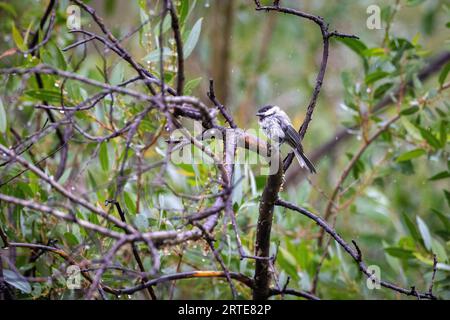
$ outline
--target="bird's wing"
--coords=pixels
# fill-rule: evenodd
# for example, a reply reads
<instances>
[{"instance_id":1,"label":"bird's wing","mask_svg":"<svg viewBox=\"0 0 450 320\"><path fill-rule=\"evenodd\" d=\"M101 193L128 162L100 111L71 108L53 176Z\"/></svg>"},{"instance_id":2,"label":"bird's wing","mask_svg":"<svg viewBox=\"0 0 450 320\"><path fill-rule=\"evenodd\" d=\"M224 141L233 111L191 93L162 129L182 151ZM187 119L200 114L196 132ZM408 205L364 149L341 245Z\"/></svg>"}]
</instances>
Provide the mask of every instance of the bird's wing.
<instances>
[{"instance_id":1,"label":"bird's wing","mask_svg":"<svg viewBox=\"0 0 450 320\"><path fill-rule=\"evenodd\" d=\"M299 134L290 124L286 124L285 122L280 119L278 119L279 122L281 127L285 134L285 140L291 147L295 148L299 148L301 145L301 139Z\"/></svg>"}]
</instances>

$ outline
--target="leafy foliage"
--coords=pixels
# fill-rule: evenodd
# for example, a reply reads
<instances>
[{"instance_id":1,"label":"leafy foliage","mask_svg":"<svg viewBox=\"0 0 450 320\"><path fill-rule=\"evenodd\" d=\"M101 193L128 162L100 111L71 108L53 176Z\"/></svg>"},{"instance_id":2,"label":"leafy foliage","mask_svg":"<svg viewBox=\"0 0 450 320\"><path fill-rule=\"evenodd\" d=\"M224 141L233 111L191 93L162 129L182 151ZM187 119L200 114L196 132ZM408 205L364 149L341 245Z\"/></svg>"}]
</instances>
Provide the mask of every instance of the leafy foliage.
<instances>
[{"instance_id":1,"label":"leafy foliage","mask_svg":"<svg viewBox=\"0 0 450 320\"><path fill-rule=\"evenodd\" d=\"M449 8L441 1L407 1L399 1L405 16L391 14L396 10L391 2L384 4L384 31L367 31L360 17L365 8L347 1L308 8L330 18L332 24L357 32L360 40L344 38L332 43L332 57L311 130L303 141L306 154L314 152L342 126L352 133L350 139L335 150L327 150L318 168L318 175L306 180L289 180L296 168L287 173L281 196L323 216L334 188L338 193L331 203L329 222L336 218L336 228L345 239L356 239L368 264L380 266L382 277L406 287L413 285L426 292L431 281L434 254L438 261L434 293L445 299L450 298L450 191L448 185L450 166L448 145L450 114L448 74L450 62L426 78L420 75L430 58L440 53L446 29L443 11ZM52 74L42 75L42 86L31 74L28 80L18 76L2 74L0 90L0 145L17 147L16 152L54 179L64 155L55 128L36 138L34 133L51 125L48 114L38 107L47 104L58 108L51 113L57 122L69 112L61 107L86 107L73 113L73 128L59 133L70 138L65 169L57 180L64 188L117 217L118 213L106 200L117 199L124 210L126 219L140 231L178 231L187 226L181 217L195 214L213 205L219 168L211 163L191 164L168 163L164 171L160 168L168 150L165 113L152 109L145 115L130 142L126 133L108 137L140 115L149 103L129 96L109 93L92 105L83 105L83 101L99 93L98 88ZM257 128L256 119L249 115L261 104L277 103L290 114L297 125L303 117L317 67L316 62L322 40L306 23L279 16L268 34L262 32L268 18L256 14L249 2L238 1L233 12L235 20L230 57L231 83L215 85L231 87L227 105L242 128ZM317 296L333 299L366 298L401 298L388 290L369 290L358 268L334 241L318 244L321 230L314 222L280 207L275 208L270 252L276 253L274 287L283 287L289 277L292 288L308 291L312 289L317 275ZM38 54L25 53L42 14L42 5L34 0L10 3L0 1L0 29L5 41L0 44L0 67L34 67L42 63L98 81L118 86L136 75L136 71L105 46L91 43L69 50L62 50L83 38L67 30L65 25L67 1L62 1L56 12L55 31L47 44L38 48ZM123 44L149 72L174 88L178 71L176 47L169 14L161 23L160 6L141 0L131 2L125 13L118 2L108 11L95 1L117 39L125 38ZM84 228L30 208L1 201L0 206L0 225L9 242L54 245L79 261L97 261L114 244L110 239L101 237ZM208 70L218 67L212 65L216 34L211 34L217 13L197 1L174 1L179 17L187 75L184 93L202 97L207 90ZM65 269L67 262L61 255L18 247L13 267L3 262L3 277L20 298L83 298L82 292L67 290ZM66 210L75 217L103 227L112 227L108 221L57 193L31 171L16 164L1 163L0 172L0 193ZM245 253L253 253L260 195L267 177L258 175L258 166L237 164L235 170L232 204ZM184 271L220 269L211 249L205 241L194 241L158 249L161 275ZM164 298L231 298L226 279L212 278L165 283L155 287L158 296ZM230 218L223 216L215 230L217 241L214 246L228 269L252 278L256 262L240 258ZM111 269L104 273L102 283L119 289L135 284L143 277L133 277L123 271ZM114 264L128 270L139 270L130 246L125 246L117 252ZM154 261L140 242L144 270L150 270ZM251 292L242 283L236 283L239 298L251 298ZM411 16L423 18L422 26L407 24ZM143 92L148 89L144 83L134 83L130 88ZM143 298L144 292L121 296L116 299ZM129 21L142 23L136 35L127 36L136 26ZM339 181L347 167L350 174ZM90 18L83 16L82 23L87 25ZM164 65L164 74L160 74L160 61ZM33 282L33 277L50 280ZM161 31L164 43L157 42ZM386 28L396 22L399 28ZM208 144L214 151L215 141Z\"/></svg>"}]
</instances>

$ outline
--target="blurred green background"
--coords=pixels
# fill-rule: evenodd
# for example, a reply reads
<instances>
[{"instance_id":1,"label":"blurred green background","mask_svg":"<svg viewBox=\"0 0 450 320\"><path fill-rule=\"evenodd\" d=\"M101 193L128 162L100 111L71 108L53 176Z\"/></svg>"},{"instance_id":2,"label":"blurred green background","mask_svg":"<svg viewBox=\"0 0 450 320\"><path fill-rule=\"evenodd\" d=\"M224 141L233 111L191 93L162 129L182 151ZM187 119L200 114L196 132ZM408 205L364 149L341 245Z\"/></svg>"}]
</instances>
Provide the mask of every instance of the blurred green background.
<instances>
[{"instance_id":1,"label":"blurred green background","mask_svg":"<svg viewBox=\"0 0 450 320\"><path fill-rule=\"evenodd\" d=\"M336 212L330 220L345 240L356 239L367 263L380 267L382 278L406 288L413 286L427 292L432 273L433 253L439 260L434 291L441 298L450 298L450 215L448 125L450 104L444 65L423 82L416 77L429 60L450 51L450 4L444 0L356 1L281 1L282 5L322 16L330 25L330 30L359 35L360 41L331 41L328 68L312 122L303 142L306 154L311 155L343 128L348 128L351 136L332 150L325 150L320 159L315 159L318 174L305 179L296 163L288 170L282 197L322 216L339 178L352 157L384 122L402 111L401 117L366 149L343 184L335 201ZM189 11L182 25L183 37L187 41L193 29L201 24L200 35L193 52L186 60L186 93L199 97L207 103L208 78L214 78L218 98L230 110L240 128L257 128L255 110L264 104L277 104L290 115L297 128L302 123L321 61L322 41L319 28L312 22L276 12L255 11L254 1L232 0L177 0L178 11L187 2ZM319 227L296 213L276 208L272 233L272 252L277 252L274 284L282 287L289 276L292 288L310 291L324 251L318 245ZM160 1L89 1L119 39L148 18L151 22L123 43L136 59L154 73L159 74L157 41ZM75 141L69 156L70 170L60 182L86 197L93 203L102 203L115 191L111 178L117 175L124 138L109 141L105 151L107 160L101 165L95 160L99 150L92 144ZM170 219L174 209L198 209L163 186L154 186L152 182L158 172L147 172L139 184L133 179L129 180L121 197L128 214L144 229L176 229L180 224ZM7 204L0 204L0 218L10 236L17 241L33 242L56 238L68 249L77 245L86 257L94 258L110 243L99 239L93 240L78 228L43 220L40 214L15 208L15 215L8 214ZM356 264L331 240L318 280L316 295L326 299L406 299L386 289L369 290ZM232 196L244 246L249 253L253 250L259 198L266 178L252 173L253 166L237 166L237 178L245 176ZM48 1L0 1L0 54L18 45L12 26L24 37L35 29ZM1 77L1 94L8 124L25 136L45 121L29 106L40 100L23 93L19 78ZM189 243L161 250L162 274L191 270L207 270L220 268L205 243ZM224 280L192 279L157 287L156 292L162 298L222 299L231 297L228 285ZM42 56L43 62L72 70L83 54L82 46L66 53L59 50L77 40L65 27L67 1L60 1L57 17L56 31L46 49L49 57ZM169 165L167 177L168 183L179 192L205 194L212 169L206 165ZM80 66L79 73L96 79L102 78L98 70L105 61L112 84L133 76L132 70L111 53L103 54L89 43L86 58ZM239 259L233 233L228 221L224 219L216 229L220 240L216 245L230 269L253 277L254 261ZM50 202L59 199L30 173L0 188L0 192ZM21 293L24 298L77 298L62 286L36 282L31 284L32 293ZM97 135L106 134L93 120L106 121L106 105L101 104L78 121ZM389 105L380 112L372 112L376 104L397 87L410 81L412 85L399 102ZM124 98L115 100L119 110L115 112L118 126L142 107ZM165 58L166 79L172 83L176 64L170 30L165 30L168 54ZM148 138L146 133L160 130L161 116L154 114L140 127L142 131L135 144L143 144ZM377 5L381 11L382 30L370 30L366 25L369 5ZM0 67L23 66L35 63L26 56L15 54L1 57ZM38 158L45 156L57 142L55 136L48 136L33 147ZM36 261L36 268L42 276L51 274L58 263L48 256ZM161 152L149 150L141 159L149 164L161 159L161 153L167 146L161 136L157 145ZM130 284L112 271L105 276L105 282L118 286ZM27 263L25 252L18 255L16 266L23 271L33 267ZM82 14L82 27L98 32L88 15ZM58 157L45 161L45 169L52 174L58 163ZM0 142L10 146L14 141L12 134L7 129ZM241 298L251 298L250 290L237 284ZM20 169L8 168L1 174L3 179L14 175ZM124 255L117 258L119 262L130 267L135 262ZM76 101L77 97L68 90L68 97ZM365 130L349 129L363 124Z\"/></svg>"}]
</instances>

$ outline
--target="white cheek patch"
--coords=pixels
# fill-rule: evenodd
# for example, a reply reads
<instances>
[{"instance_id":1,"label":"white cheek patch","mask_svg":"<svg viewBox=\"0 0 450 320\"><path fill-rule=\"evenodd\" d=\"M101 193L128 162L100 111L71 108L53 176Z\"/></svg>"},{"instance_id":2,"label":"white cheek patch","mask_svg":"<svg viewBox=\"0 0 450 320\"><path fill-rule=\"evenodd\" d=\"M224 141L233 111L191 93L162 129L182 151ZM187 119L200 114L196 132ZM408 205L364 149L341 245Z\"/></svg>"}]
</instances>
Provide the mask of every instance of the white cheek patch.
<instances>
[{"instance_id":1,"label":"white cheek patch","mask_svg":"<svg viewBox=\"0 0 450 320\"><path fill-rule=\"evenodd\" d=\"M265 112L264 111L264 116L269 116L276 113L279 109L277 106L274 106L274 107L270 109Z\"/></svg>"}]
</instances>

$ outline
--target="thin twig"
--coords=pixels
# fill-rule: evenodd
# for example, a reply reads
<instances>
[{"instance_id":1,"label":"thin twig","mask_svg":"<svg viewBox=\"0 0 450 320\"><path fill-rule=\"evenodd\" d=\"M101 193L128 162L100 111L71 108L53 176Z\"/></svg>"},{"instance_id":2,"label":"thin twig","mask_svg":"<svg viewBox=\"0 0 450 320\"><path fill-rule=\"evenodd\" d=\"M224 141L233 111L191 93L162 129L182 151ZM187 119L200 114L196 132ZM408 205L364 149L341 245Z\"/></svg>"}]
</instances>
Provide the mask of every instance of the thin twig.
<instances>
[{"instance_id":1,"label":"thin twig","mask_svg":"<svg viewBox=\"0 0 450 320\"><path fill-rule=\"evenodd\" d=\"M349 254L358 265L360 270L363 274L369 278L373 277L372 276L362 258L361 252L359 248L354 240L352 242L356 249L351 248L350 244L349 244L322 218L314 214L307 210L284 200L279 199L276 201L276 205L284 207L290 209L299 213L305 216L314 221L327 233L334 238L337 243ZM387 288L400 293L410 296L416 296L425 299L436 299L433 295L429 293L420 293L416 291L412 291L398 286L389 282L380 279L380 285Z\"/></svg>"}]
</instances>

